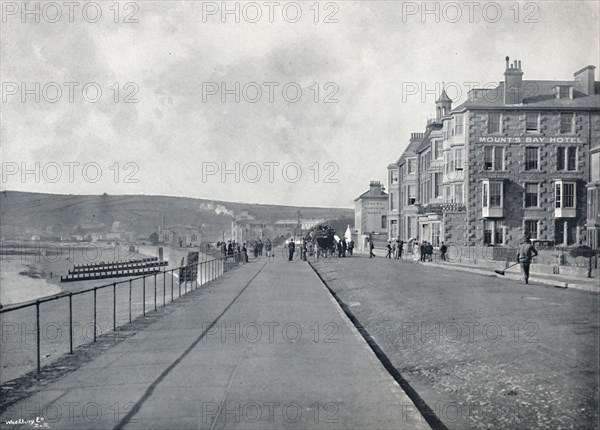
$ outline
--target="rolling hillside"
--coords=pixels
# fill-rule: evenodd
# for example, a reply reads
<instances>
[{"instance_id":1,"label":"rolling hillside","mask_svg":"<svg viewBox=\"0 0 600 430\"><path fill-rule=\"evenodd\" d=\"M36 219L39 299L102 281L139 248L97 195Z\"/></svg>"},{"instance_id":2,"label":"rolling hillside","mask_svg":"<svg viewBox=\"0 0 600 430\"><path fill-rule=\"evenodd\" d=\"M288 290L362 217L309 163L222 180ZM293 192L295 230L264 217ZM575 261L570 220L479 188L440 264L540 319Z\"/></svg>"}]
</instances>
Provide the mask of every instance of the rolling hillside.
<instances>
[{"instance_id":1,"label":"rolling hillside","mask_svg":"<svg viewBox=\"0 0 600 430\"><path fill-rule=\"evenodd\" d=\"M202 231L208 240L210 236L219 237L223 230L230 231L233 215L245 210L257 219L272 222L282 219L296 219L299 210L301 218L322 218L326 219L353 218L353 209L347 209L250 204L177 197L138 195L67 195L4 191L0 195L0 225L3 237L9 237L16 233L45 233L51 225L54 233L77 226L96 229L100 231L110 231L113 222L120 222L125 229L135 232L136 237L146 237L157 229L164 214L166 226L191 225L202 225Z\"/></svg>"}]
</instances>

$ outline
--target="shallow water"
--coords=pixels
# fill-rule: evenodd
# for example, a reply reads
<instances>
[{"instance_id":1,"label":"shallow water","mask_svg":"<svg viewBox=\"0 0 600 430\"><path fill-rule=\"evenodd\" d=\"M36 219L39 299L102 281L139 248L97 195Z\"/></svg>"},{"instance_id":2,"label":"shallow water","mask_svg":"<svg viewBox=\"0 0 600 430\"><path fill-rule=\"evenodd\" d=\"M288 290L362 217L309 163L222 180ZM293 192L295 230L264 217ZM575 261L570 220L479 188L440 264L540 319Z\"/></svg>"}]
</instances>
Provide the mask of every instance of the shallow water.
<instances>
[{"instance_id":1,"label":"shallow water","mask_svg":"<svg viewBox=\"0 0 600 430\"><path fill-rule=\"evenodd\" d=\"M49 283L43 278L33 278L27 275L21 274L19 272L28 272L34 263L16 260L10 260L3 258L0 269L0 302L4 306L11 304L20 303L56 294L61 292L61 288L55 284Z\"/></svg>"}]
</instances>

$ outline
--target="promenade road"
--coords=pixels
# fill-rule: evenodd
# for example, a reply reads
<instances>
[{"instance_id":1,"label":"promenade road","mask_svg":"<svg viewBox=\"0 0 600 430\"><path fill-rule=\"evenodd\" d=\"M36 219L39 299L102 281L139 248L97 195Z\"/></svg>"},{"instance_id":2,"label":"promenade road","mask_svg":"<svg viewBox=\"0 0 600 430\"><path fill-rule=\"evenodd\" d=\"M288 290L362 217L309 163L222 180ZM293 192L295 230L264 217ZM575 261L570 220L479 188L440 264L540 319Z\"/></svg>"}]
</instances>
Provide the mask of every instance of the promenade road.
<instances>
[{"instance_id":1,"label":"promenade road","mask_svg":"<svg viewBox=\"0 0 600 430\"><path fill-rule=\"evenodd\" d=\"M0 417L3 428L19 429L20 425L6 424L9 420L42 418L49 428L96 429L112 428L145 429L421 429L430 428L410 400L385 369L308 264L301 262L287 262L279 259L274 262L259 261L247 264L171 304L175 309L146 328L57 380L36 388L29 397L9 406Z\"/></svg>"},{"instance_id":2,"label":"promenade road","mask_svg":"<svg viewBox=\"0 0 600 430\"><path fill-rule=\"evenodd\" d=\"M323 279L370 335L392 364L449 429L599 429L599 382L600 296L596 293L523 283L509 279L448 270L423 263L357 256L349 258L323 260L314 264Z\"/></svg>"}]
</instances>

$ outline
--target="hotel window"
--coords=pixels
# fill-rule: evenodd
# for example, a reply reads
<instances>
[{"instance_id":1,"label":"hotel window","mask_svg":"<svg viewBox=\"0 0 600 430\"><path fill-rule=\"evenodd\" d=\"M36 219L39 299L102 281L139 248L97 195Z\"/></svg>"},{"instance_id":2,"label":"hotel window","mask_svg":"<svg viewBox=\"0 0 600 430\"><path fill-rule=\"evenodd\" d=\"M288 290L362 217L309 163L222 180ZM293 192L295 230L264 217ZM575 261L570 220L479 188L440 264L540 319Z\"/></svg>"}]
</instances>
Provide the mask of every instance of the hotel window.
<instances>
[{"instance_id":1,"label":"hotel window","mask_svg":"<svg viewBox=\"0 0 600 430\"><path fill-rule=\"evenodd\" d=\"M484 170L504 170L504 147L496 146L486 146L484 149Z\"/></svg>"},{"instance_id":2,"label":"hotel window","mask_svg":"<svg viewBox=\"0 0 600 430\"><path fill-rule=\"evenodd\" d=\"M487 180L483 182L482 199L482 203L483 207L499 208L503 207L502 203L503 197L503 182L491 182Z\"/></svg>"},{"instance_id":3,"label":"hotel window","mask_svg":"<svg viewBox=\"0 0 600 430\"><path fill-rule=\"evenodd\" d=\"M447 186L443 188L444 194L444 202L447 203L451 203L453 202L451 198L451 188L448 186Z\"/></svg>"},{"instance_id":4,"label":"hotel window","mask_svg":"<svg viewBox=\"0 0 600 430\"><path fill-rule=\"evenodd\" d=\"M416 201L416 187L413 185L409 185L408 188L407 196L408 196L407 204L410 205L414 205Z\"/></svg>"},{"instance_id":5,"label":"hotel window","mask_svg":"<svg viewBox=\"0 0 600 430\"><path fill-rule=\"evenodd\" d=\"M492 113L488 113L488 132L489 134L496 133L500 132L501 117L501 113L491 112Z\"/></svg>"},{"instance_id":6,"label":"hotel window","mask_svg":"<svg viewBox=\"0 0 600 430\"><path fill-rule=\"evenodd\" d=\"M495 221L494 222L494 244L503 244L504 240L504 228L501 222Z\"/></svg>"},{"instance_id":7,"label":"hotel window","mask_svg":"<svg viewBox=\"0 0 600 430\"><path fill-rule=\"evenodd\" d=\"M489 220L484 220L483 231L483 238L484 244L488 245L492 244L493 223L493 221Z\"/></svg>"},{"instance_id":8,"label":"hotel window","mask_svg":"<svg viewBox=\"0 0 600 430\"><path fill-rule=\"evenodd\" d=\"M525 183L525 207L538 207L538 202L539 184L535 183Z\"/></svg>"},{"instance_id":9,"label":"hotel window","mask_svg":"<svg viewBox=\"0 0 600 430\"><path fill-rule=\"evenodd\" d=\"M557 170L567 170L572 171L577 170L577 147L557 147Z\"/></svg>"},{"instance_id":10,"label":"hotel window","mask_svg":"<svg viewBox=\"0 0 600 430\"><path fill-rule=\"evenodd\" d=\"M538 132L539 130L539 113L526 113L526 131L529 132Z\"/></svg>"},{"instance_id":11,"label":"hotel window","mask_svg":"<svg viewBox=\"0 0 600 430\"><path fill-rule=\"evenodd\" d=\"M390 183L393 184L398 182L398 172L395 170L390 173Z\"/></svg>"},{"instance_id":12,"label":"hotel window","mask_svg":"<svg viewBox=\"0 0 600 430\"><path fill-rule=\"evenodd\" d=\"M463 185L461 184L457 184L459 185L455 185L455 200L454 198L455 203L462 204L463 204Z\"/></svg>"},{"instance_id":13,"label":"hotel window","mask_svg":"<svg viewBox=\"0 0 600 430\"><path fill-rule=\"evenodd\" d=\"M555 208L575 208L576 199L575 196L575 183L558 181L555 185Z\"/></svg>"},{"instance_id":14,"label":"hotel window","mask_svg":"<svg viewBox=\"0 0 600 430\"><path fill-rule=\"evenodd\" d=\"M538 170L539 162L539 147L525 147L525 170Z\"/></svg>"},{"instance_id":15,"label":"hotel window","mask_svg":"<svg viewBox=\"0 0 600 430\"><path fill-rule=\"evenodd\" d=\"M395 206L395 204L394 193L390 192L389 194L390 210L393 211L396 209Z\"/></svg>"},{"instance_id":16,"label":"hotel window","mask_svg":"<svg viewBox=\"0 0 600 430\"><path fill-rule=\"evenodd\" d=\"M454 164L455 170L463 170L463 149L461 148L456 148L454 154Z\"/></svg>"},{"instance_id":17,"label":"hotel window","mask_svg":"<svg viewBox=\"0 0 600 430\"><path fill-rule=\"evenodd\" d=\"M434 198L440 197L442 194L441 195L442 179L442 174L440 173L434 173L433 178L434 176Z\"/></svg>"},{"instance_id":18,"label":"hotel window","mask_svg":"<svg viewBox=\"0 0 600 430\"><path fill-rule=\"evenodd\" d=\"M533 240L537 240L538 238L538 220L525 220L524 224L524 228L525 234L529 234L530 239Z\"/></svg>"},{"instance_id":19,"label":"hotel window","mask_svg":"<svg viewBox=\"0 0 600 430\"><path fill-rule=\"evenodd\" d=\"M416 168L416 164L414 159L410 159L407 161L408 169L408 174L416 173L415 172Z\"/></svg>"},{"instance_id":20,"label":"hotel window","mask_svg":"<svg viewBox=\"0 0 600 430\"><path fill-rule=\"evenodd\" d=\"M454 134L457 135L462 135L464 131L464 121L463 114L456 114L455 117L454 122L455 120L454 129Z\"/></svg>"},{"instance_id":21,"label":"hotel window","mask_svg":"<svg viewBox=\"0 0 600 430\"><path fill-rule=\"evenodd\" d=\"M574 118L574 114L572 113L561 113L560 116L560 132L563 134L568 134L573 133Z\"/></svg>"},{"instance_id":22,"label":"hotel window","mask_svg":"<svg viewBox=\"0 0 600 430\"><path fill-rule=\"evenodd\" d=\"M381 220L381 228L383 229L387 229L387 217L386 215L382 215Z\"/></svg>"}]
</instances>

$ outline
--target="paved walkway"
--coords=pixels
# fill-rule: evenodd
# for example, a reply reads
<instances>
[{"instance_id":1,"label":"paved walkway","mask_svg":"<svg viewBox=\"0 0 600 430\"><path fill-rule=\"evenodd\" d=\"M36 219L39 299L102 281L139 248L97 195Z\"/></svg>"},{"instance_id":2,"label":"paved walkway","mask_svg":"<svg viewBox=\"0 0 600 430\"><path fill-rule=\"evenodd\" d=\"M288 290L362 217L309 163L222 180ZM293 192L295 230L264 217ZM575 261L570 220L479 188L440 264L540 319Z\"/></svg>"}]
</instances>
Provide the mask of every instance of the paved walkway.
<instances>
[{"instance_id":1,"label":"paved walkway","mask_svg":"<svg viewBox=\"0 0 600 430\"><path fill-rule=\"evenodd\" d=\"M62 378L37 389L30 397L12 406L0 416L2 425L10 420L42 418L49 428L73 429L100 428L155 429L167 428L238 429L304 429L311 428L344 429L412 429L429 428L410 400L387 372L308 265L300 262L270 262L258 261L229 273L205 289L187 295L174 311L160 318L152 325Z\"/></svg>"}]
</instances>

